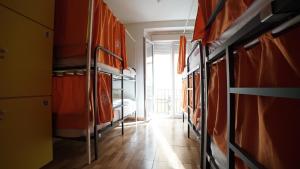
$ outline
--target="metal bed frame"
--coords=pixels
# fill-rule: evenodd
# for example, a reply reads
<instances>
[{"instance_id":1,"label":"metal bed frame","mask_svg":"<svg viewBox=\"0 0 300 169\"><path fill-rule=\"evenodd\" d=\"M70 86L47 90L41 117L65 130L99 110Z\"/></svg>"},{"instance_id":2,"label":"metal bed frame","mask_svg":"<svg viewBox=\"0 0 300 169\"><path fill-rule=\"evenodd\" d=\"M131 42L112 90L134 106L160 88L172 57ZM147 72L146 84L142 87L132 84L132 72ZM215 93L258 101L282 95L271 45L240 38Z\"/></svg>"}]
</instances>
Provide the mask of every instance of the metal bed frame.
<instances>
[{"instance_id":1,"label":"metal bed frame","mask_svg":"<svg viewBox=\"0 0 300 169\"><path fill-rule=\"evenodd\" d=\"M195 99L196 101L195 90L195 75L199 70L200 74L200 80L199 84L202 86L204 85L204 81L202 80L204 77L204 61L202 57L201 56L202 51L202 47L200 42L196 42L193 47L187 59L187 71L186 75L183 79L183 80L187 80L187 110L188 134L188 138L190 138L190 128L192 128L194 132L197 136L198 138L202 138L201 135L202 131L197 130L195 126L191 121L191 117L190 114L195 110L196 104ZM203 91L202 87L201 89L200 93L200 97L199 100L201 105L200 106L200 111L204 113L204 106L205 108ZM193 62L192 57L196 57L193 55L197 48L199 48L199 55L195 55L200 57L196 58L200 60L197 63ZM194 105L190 106L191 99L190 98L190 92L192 92L193 104ZM190 87L190 83L189 80L190 76L192 79L192 87ZM183 112L183 123L185 118L184 114L187 112Z\"/></svg>"},{"instance_id":2,"label":"metal bed frame","mask_svg":"<svg viewBox=\"0 0 300 169\"><path fill-rule=\"evenodd\" d=\"M78 66L79 65L73 66L60 66L57 70L54 66L54 72L70 72L84 71L86 74L86 102L89 103L90 101L90 95L91 87L90 89L91 81L91 72L93 71L95 72L94 77L94 98L93 102L97 103L97 97L95 97L97 93L97 86L98 80L97 76L98 72L101 72L110 75L112 79L121 80L121 105L112 108L121 108L121 116L122 118L114 122L111 122L111 125L107 126L102 129L98 130L97 129L96 121L94 120L94 136L91 136L91 130L90 125L87 127L85 141L86 139L87 161L90 165L92 161L91 150L91 138L94 138L94 150L95 160L99 159L98 158L98 140L99 134L107 131L112 128L117 126L121 121L122 125L122 136L124 133L124 121L127 117L124 117L124 90L123 88L124 84L124 80L128 80L135 81L134 87L135 97L136 101L136 78L134 77L127 76L123 74L124 64L122 57L115 54L109 50L105 48L100 46L96 47L94 55L92 49L93 30L93 26L94 0L89 0L88 13L88 18L87 41L87 50L85 64ZM116 73L115 71L109 71L109 69L103 68L101 64L97 63L98 53L100 50L106 53L110 56L112 56L119 60L122 64L121 72ZM88 119L88 124L90 121L90 116L89 118L90 108L88 103L86 106L86 111ZM98 108L96 103L94 106L94 119L98 116L97 112ZM92 58L94 58L93 64L92 62ZM136 117L136 111L135 113L135 119Z\"/></svg>"},{"instance_id":3,"label":"metal bed frame","mask_svg":"<svg viewBox=\"0 0 300 169\"><path fill-rule=\"evenodd\" d=\"M206 82L201 87L201 93L204 92L205 108L200 109L202 113L201 117L202 119L201 130L202 134L201 141L201 169L207 169L211 168L216 169L220 168L217 165L210 149L211 139L207 132L207 112L206 111L208 107L208 88L210 73L210 69L211 64L225 56L226 60L227 84L227 120L228 140L227 167L229 169L235 169L235 156L239 157L246 165L252 169L259 169L264 168L260 163L255 160L244 150L235 143L235 94L274 97L296 99L300 99L300 88L239 88L235 87L234 70L234 50L237 46L244 45L245 49L255 44L255 39L266 32L271 30L274 35L277 35L299 23L300 23L300 1L294 0L287 0L283 1L277 0L266 0L270 2L254 16L247 21L240 20L241 22L234 26L231 31L233 32L230 37L225 40L222 44L213 51L210 51L208 46L202 46L201 58L205 58L204 71L204 77L200 79ZM220 0L218 6L211 17L206 28L209 28L224 5L227 0Z\"/></svg>"},{"instance_id":4,"label":"metal bed frame","mask_svg":"<svg viewBox=\"0 0 300 169\"><path fill-rule=\"evenodd\" d=\"M124 87L123 89L124 84L124 80L126 80L135 81L135 77L128 76L123 74L124 63L122 58L119 56L110 51L103 47L99 46L98 46L95 51L94 58L94 66L91 66L91 70L94 71L94 75L93 80L94 80L93 87L94 92L93 92L94 114L94 132L92 137L90 137L94 139L94 150L95 160L97 160L99 156L98 151L98 140L99 134L101 134L117 126L121 123L122 129L122 136L124 133L124 122L128 117L129 115L125 117L124 116ZM97 98L98 90L98 85L101 81L98 81L98 72L100 72L108 75L112 77L111 90L115 90L112 85L114 80L120 80L121 82L121 88L116 89L116 90L120 90L121 94L121 104L114 106L113 105L113 109L121 108L121 118L115 121L111 121L111 124L104 127L105 128L98 129L97 126L96 119L98 119L98 109L99 111L98 104L98 96ZM114 71L110 71L106 68L102 70L102 64L98 64L99 51L102 51L115 58L122 63L121 71L120 74L119 74ZM78 68L74 67L62 68L55 70L52 72L59 73L81 72L87 70L82 68L84 66L79 66ZM113 103L112 91L111 93L111 100ZM75 138L78 140L83 140L80 138ZM136 118L136 112L134 112L135 116L135 120ZM134 87L136 91L136 83ZM59 137L62 138L64 137Z\"/></svg>"}]
</instances>

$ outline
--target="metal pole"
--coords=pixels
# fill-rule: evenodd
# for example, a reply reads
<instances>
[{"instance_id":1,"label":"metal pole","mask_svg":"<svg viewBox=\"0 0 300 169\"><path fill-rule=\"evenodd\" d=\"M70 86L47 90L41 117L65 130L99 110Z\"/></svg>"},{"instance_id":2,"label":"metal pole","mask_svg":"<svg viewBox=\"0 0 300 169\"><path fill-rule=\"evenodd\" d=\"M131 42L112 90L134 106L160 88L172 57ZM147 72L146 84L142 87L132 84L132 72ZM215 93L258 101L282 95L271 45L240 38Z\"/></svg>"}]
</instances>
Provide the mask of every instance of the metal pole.
<instances>
[{"instance_id":1,"label":"metal pole","mask_svg":"<svg viewBox=\"0 0 300 169\"><path fill-rule=\"evenodd\" d=\"M122 74L121 79L121 106L122 122L122 135L124 135L124 83L123 85L124 81L123 71L124 67L124 60L120 61L122 62L122 66L121 73Z\"/></svg>"},{"instance_id":2,"label":"metal pole","mask_svg":"<svg viewBox=\"0 0 300 169\"><path fill-rule=\"evenodd\" d=\"M98 106L98 68L97 64L98 58L98 51L95 51L94 66L94 148L95 160L99 159L98 158L98 135L97 124L97 120L99 120L99 116L98 115L99 111ZM100 121L99 122L100 124Z\"/></svg>"},{"instance_id":3,"label":"metal pole","mask_svg":"<svg viewBox=\"0 0 300 169\"><path fill-rule=\"evenodd\" d=\"M205 52L203 54L204 57L202 58L205 59L204 64L204 74L205 82L203 87L205 88L204 91L205 96L204 110L202 113L202 126L201 130L202 140L201 139L202 144L201 148L202 154L201 167L202 169L206 169L210 167L209 166L207 163L207 152L208 142L207 127L207 123L208 105L208 90L210 74L209 64L207 61L208 56L209 54L207 46L205 46L203 51L201 52Z\"/></svg>"},{"instance_id":4,"label":"metal pole","mask_svg":"<svg viewBox=\"0 0 300 169\"><path fill-rule=\"evenodd\" d=\"M190 115L190 107L189 109L190 102L189 91L190 93L189 86L189 73L187 76L187 100L188 98L187 103L188 101L187 106L188 119L187 117L188 124L187 122L188 128L188 138L190 138L190 127L189 123ZM187 63L187 72L191 71L189 69L189 58L188 56Z\"/></svg>"},{"instance_id":5,"label":"metal pole","mask_svg":"<svg viewBox=\"0 0 300 169\"><path fill-rule=\"evenodd\" d=\"M91 66L92 47L92 39L93 21L93 12L94 0L89 0L89 12L88 17L89 15L88 22L89 20L88 31L88 45L87 54L87 58L86 62L87 62L86 66L87 71L86 76L86 110L87 120L86 139L86 147L88 160L88 164L91 164L91 151L90 132L90 124L89 126L90 118L89 116L90 112L90 104L89 106L90 100L89 102L90 96L90 84Z\"/></svg>"},{"instance_id":6,"label":"metal pole","mask_svg":"<svg viewBox=\"0 0 300 169\"><path fill-rule=\"evenodd\" d=\"M235 167L235 158L234 151L230 148L230 144L235 142L235 95L230 93L230 88L233 87L234 87L234 60L233 51L231 47L229 45L226 49L226 65L227 71L226 69L227 75L227 122L228 138L228 142L227 163L227 168L230 169L234 169Z\"/></svg>"}]
</instances>

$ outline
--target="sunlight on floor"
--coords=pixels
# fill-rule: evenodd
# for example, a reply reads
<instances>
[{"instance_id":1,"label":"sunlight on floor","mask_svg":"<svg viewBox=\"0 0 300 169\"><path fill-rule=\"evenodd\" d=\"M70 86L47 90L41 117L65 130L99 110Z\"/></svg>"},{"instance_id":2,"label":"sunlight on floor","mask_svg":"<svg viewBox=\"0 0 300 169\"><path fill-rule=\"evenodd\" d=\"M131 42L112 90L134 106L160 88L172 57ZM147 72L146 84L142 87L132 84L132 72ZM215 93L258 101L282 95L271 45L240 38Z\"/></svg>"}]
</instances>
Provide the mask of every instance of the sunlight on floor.
<instances>
[{"instance_id":1,"label":"sunlight on floor","mask_svg":"<svg viewBox=\"0 0 300 169\"><path fill-rule=\"evenodd\" d=\"M177 169L185 169L184 165L182 163L178 157L173 150L171 146L167 141L163 134L162 134L160 130L157 126L158 126L158 119L153 119L151 123L152 123L152 127L155 138L157 141L159 145L163 151L162 151L167 158L168 162L171 166L172 168Z\"/></svg>"}]
</instances>

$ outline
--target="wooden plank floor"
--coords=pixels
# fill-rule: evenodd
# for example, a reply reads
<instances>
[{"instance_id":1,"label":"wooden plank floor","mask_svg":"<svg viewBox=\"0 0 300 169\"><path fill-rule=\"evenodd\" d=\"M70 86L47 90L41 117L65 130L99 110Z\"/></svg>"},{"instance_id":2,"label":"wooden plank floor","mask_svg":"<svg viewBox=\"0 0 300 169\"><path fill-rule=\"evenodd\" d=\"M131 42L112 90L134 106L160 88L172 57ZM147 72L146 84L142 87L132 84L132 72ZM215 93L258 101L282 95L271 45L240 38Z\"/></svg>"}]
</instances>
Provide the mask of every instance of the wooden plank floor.
<instances>
[{"instance_id":1,"label":"wooden plank floor","mask_svg":"<svg viewBox=\"0 0 300 169\"><path fill-rule=\"evenodd\" d=\"M122 137L120 128L116 128L105 134L100 140L99 152L100 156L98 160L93 162L91 165L87 165L85 151L85 143L77 141L63 140L57 141L54 145L54 160L43 169L77 169L81 168L88 169L172 169L198 169L200 165L200 147L195 135L192 134L191 139L187 139L187 123L183 124L181 119L156 119L158 120L153 120L149 123L143 123L136 125L130 125L125 127L125 133Z\"/></svg>"}]
</instances>

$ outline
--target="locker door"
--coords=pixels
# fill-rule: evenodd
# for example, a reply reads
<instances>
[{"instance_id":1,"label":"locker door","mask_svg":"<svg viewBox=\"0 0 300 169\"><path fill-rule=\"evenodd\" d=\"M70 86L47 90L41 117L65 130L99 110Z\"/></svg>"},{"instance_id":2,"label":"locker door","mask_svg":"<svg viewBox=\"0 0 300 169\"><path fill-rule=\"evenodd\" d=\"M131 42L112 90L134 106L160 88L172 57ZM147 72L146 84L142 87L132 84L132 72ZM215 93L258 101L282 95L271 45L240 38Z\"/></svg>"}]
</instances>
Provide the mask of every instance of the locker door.
<instances>
[{"instance_id":1,"label":"locker door","mask_svg":"<svg viewBox=\"0 0 300 169\"><path fill-rule=\"evenodd\" d=\"M0 4L9 8L25 16L30 18L35 21L52 29L53 29L54 21L54 4L55 0L0 0Z\"/></svg>"},{"instance_id":2,"label":"locker door","mask_svg":"<svg viewBox=\"0 0 300 169\"><path fill-rule=\"evenodd\" d=\"M51 95L51 83L52 61L52 52L53 32L38 24L8 9L3 7L0 4L0 19L1 23L0 30L0 82L1 80L0 89L0 98L24 96L38 96Z\"/></svg>"},{"instance_id":3,"label":"locker door","mask_svg":"<svg viewBox=\"0 0 300 169\"><path fill-rule=\"evenodd\" d=\"M52 148L51 113L51 108L50 97L37 97L33 98L7 99L0 99L0 162L0 169L36 169L41 167L52 160Z\"/></svg>"}]
</instances>

